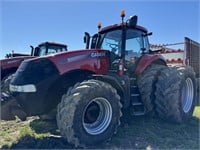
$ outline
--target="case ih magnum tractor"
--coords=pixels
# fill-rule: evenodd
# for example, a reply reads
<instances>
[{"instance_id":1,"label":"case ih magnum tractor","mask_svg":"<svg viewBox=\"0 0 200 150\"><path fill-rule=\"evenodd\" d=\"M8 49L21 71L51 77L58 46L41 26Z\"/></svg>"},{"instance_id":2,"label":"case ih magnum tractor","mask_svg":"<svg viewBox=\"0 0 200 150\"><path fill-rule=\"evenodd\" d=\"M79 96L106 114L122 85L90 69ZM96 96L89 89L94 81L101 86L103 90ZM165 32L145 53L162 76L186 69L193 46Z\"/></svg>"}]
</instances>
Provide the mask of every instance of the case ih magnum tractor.
<instances>
[{"instance_id":1,"label":"case ih magnum tractor","mask_svg":"<svg viewBox=\"0 0 200 150\"><path fill-rule=\"evenodd\" d=\"M0 60L1 68L1 119L6 120L16 119L15 118L15 114L19 114L17 115L23 120L25 113L20 110L16 102L12 97L10 94L9 87L10 80L12 79L14 73L15 73L19 66L24 60L42 56L54 53L58 53L60 52L67 51L67 45L51 42L46 42L39 44L35 49L32 45L31 48L31 55L15 53L5 55L8 58Z\"/></svg>"},{"instance_id":2,"label":"case ih magnum tractor","mask_svg":"<svg viewBox=\"0 0 200 150\"><path fill-rule=\"evenodd\" d=\"M103 28L99 25L99 32L92 37L90 42L90 37L87 32L85 35L86 50L71 51L41 58L26 60L21 64L10 84L10 88L22 108L29 116L34 115L41 115L57 108L57 124L61 134L68 142L76 146L88 146L108 140L116 133L124 110L129 110L132 115L143 115L147 113L157 114L160 118L180 123L189 119L193 112L196 94L196 88L195 75L192 69L187 66L181 74L176 68L169 68L161 55L156 55L149 49L148 36L151 35L145 28L137 25L137 16L133 16L124 23L125 14L123 10L121 14L122 19L122 23L113 25Z\"/></svg>"}]
</instances>

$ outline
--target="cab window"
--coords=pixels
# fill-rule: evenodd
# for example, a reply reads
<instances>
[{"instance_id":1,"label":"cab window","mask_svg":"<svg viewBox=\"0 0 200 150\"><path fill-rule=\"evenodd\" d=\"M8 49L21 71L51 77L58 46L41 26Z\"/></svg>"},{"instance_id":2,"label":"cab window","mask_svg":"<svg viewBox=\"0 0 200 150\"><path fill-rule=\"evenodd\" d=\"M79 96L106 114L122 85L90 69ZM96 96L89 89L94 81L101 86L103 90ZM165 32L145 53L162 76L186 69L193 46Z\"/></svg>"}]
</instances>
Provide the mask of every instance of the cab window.
<instances>
[{"instance_id":1,"label":"cab window","mask_svg":"<svg viewBox=\"0 0 200 150\"><path fill-rule=\"evenodd\" d=\"M141 35L143 35L143 32L139 30L129 29L128 28L126 35L126 45L125 56L125 60L129 63L135 63L136 60L140 57L142 53L142 49L145 49L146 52L148 49L147 44L148 46L148 44L145 39L147 38Z\"/></svg>"},{"instance_id":2,"label":"cab window","mask_svg":"<svg viewBox=\"0 0 200 150\"><path fill-rule=\"evenodd\" d=\"M101 49L109 50L111 52L117 55L119 54L120 50L119 50L121 46L120 47L121 43L121 35L122 31L120 30L113 30L115 31L107 32L107 33L103 35L103 40L101 44Z\"/></svg>"}]
</instances>

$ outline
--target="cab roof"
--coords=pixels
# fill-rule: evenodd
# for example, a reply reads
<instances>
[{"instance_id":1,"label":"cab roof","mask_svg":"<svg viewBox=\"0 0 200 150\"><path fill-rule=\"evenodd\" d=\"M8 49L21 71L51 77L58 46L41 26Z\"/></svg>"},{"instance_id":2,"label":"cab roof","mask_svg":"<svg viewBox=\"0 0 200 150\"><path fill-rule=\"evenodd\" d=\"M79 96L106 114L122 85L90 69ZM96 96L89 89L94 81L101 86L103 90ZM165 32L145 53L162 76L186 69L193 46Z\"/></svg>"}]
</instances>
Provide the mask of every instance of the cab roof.
<instances>
[{"instance_id":1,"label":"cab roof","mask_svg":"<svg viewBox=\"0 0 200 150\"><path fill-rule=\"evenodd\" d=\"M99 31L99 33L103 33L109 31L117 29L121 29L122 25L122 23L118 24L114 24L103 28ZM142 31L146 33L148 32L146 28L145 28L141 26L137 25L132 27L127 27L130 28L137 29Z\"/></svg>"},{"instance_id":2,"label":"cab roof","mask_svg":"<svg viewBox=\"0 0 200 150\"><path fill-rule=\"evenodd\" d=\"M59 43L54 42L50 42L46 41L48 42L44 42L38 45L38 46L47 45L45 44L58 46L67 47L67 45Z\"/></svg>"}]
</instances>

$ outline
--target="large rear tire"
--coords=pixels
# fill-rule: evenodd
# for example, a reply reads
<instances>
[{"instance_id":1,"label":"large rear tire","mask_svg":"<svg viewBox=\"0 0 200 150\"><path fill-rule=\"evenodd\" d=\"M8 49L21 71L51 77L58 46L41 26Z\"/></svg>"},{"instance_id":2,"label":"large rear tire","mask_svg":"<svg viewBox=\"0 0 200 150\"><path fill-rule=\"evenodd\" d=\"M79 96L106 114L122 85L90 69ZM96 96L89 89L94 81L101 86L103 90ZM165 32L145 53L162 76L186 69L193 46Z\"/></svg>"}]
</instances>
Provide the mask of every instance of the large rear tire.
<instances>
[{"instance_id":1,"label":"large rear tire","mask_svg":"<svg viewBox=\"0 0 200 150\"><path fill-rule=\"evenodd\" d=\"M120 124L120 117L122 116L121 109L122 106L120 102L120 97L115 89L110 85L101 81L95 80L88 80L77 84L72 88L68 90L67 94L63 95L61 102L58 106L57 119L58 128L59 128L62 136L67 139L68 142L76 146L88 146L103 142L111 138L113 134L117 132L117 128Z\"/></svg>"},{"instance_id":2,"label":"large rear tire","mask_svg":"<svg viewBox=\"0 0 200 150\"><path fill-rule=\"evenodd\" d=\"M145 107L146 113L151 114L153 115L154 113L155 108L153 107L155 106L154 102L155 98L155 83L157 82L158 76L162 68L164 68L167 66L156 64L152 64L146 69L145 69L143 73L138 76L137 82L139 90L141 95L141 99Z\"/></svg>"},{"instance_id":3,"label":"large rear tire","mask_svg":"<svg viewBox=\"0 0 200 150\"><path fill-rule=\"evenodd\" d=\"M194 84L195 88L194 90L196 91L194 94L194 99L195 97L197 98L192 101L195 101L196 105L200 105L200 100L199 89L200 79L195 77L195 73L192 67L190 66L176 66L177 69L182 77L186 80L188 79L186 78L190 78Z\"/></svg>"},{"instance_id":4,"label":"large rear tire","mask_svg":"<svg viewBox=\"0 0 200 150\"><path fill-rule=\"evenodd\" d=\"M196 82L193 74L190 69L186 67L183 71L179 72L176 68L170 68L166 67L166 68L162 70L160 76L158 77L158 81L156 85L156 101L155 99L156 106L156 110L160 118L170 120L170 121L180 123L186 121L190 118L191 118L194 108L195 104L196 90Z\"/></svg>"}]
</instances>

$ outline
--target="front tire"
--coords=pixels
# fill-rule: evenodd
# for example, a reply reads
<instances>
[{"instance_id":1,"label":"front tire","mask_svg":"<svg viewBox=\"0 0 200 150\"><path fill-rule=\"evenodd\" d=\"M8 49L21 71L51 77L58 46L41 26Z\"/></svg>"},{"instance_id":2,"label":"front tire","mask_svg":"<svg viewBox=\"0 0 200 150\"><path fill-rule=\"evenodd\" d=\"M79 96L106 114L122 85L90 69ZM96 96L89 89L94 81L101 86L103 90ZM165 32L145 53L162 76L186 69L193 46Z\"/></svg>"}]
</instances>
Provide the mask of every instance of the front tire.
<instances>
[{"instance_id":1,"label":"front tire","mask_svg":"<svg viewBox=\"0 0 200 150\"><path fill-rule=\"evenodd\" d=\"M112 137L113 133L116 133L117 128L120 124L121 110L120 96L118 95L116 90L110 85L101 81L95 80L88 80L77 84L72 88L68 90L67 94L63 95L61 102L58 106L57 121L58 127L60 130L62 136L67 139L68 142L76 146L88 146L103 142L107 140Z\"/></svg>"}]
</instances>

